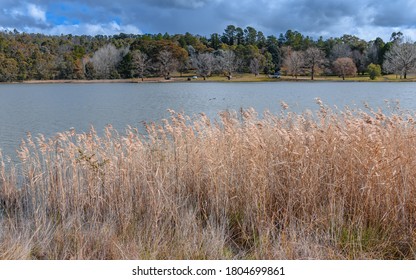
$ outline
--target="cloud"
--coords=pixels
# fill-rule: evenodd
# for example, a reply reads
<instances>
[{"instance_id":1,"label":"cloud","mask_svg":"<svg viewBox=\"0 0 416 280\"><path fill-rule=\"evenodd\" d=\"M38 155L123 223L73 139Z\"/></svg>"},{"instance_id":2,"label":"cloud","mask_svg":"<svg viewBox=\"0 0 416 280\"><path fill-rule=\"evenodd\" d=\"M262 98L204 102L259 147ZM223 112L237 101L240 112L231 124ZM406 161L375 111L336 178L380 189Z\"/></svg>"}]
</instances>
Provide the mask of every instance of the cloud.
<instances>
[{"instance_id":1,"label":"cloud","mask_svg":"<svg viewBox=\"0 0 416 280\"><path fill-rule=\"evenodd\" d=\"M379 0L351 0L347 1L331 0L283 0L275 1L259 0L255 1L243 0L238 2L232 1L222 2L219 9L220 17L230 24L237 23L241 26L251 25L258 28L267 34L276 35L289 29L299 31L304 34L315 38L319 36L332 37L341 36L345 34L361 35L365 39L370 40L375 38L375 30L383 31L378 35L388 40L392 31L405 30L412 36L416 27L416 0L399 0L395 1Z\"/></svg>"},{"instance_id":2,"label":"cloud","mask_svg":"<svg viewBox=\"0 0 416 280\"><path fill-rule=\"evenodd\" d=\"M40 5L36 5L32 3L24 2L9 2L5 0L7 5L3 5L3 2L0 3L0 26L11 26L14 28L21 29L23 26L46 27L47 23L46 10Z\"/></svg>"},{"instance_id":3,"label":"cloud","mask_svg":"<svg viewBox=\"0 0 416 280\"><path fill-rule=\"evenodd\" d=\"M395 1L386 1L381 4L376 1L370 1L369 5L375 11L374 16L373 22L375 26L389 27L394 26L396 27L401 26L411 27L416 28L416 9L415 11L416 4L416 0L397 0Z\"/></svg>"},{"instance_id":4,"label":"cloud","mask_svg":"<svg viewBox=\"0 0 416 280\"><path fill-rule=\"evenodd\" d=\"M414 36L416 27L416 0L351 0L347 1L331 0L189 0L100 0L63 0L59 1L47 0L0 0L0 26L11 26L20 30L35 30L39 32L51 34L64 31L76 34L84 32L94 32L107 34L121 32L138 30L147 33L162 33L167 32L172 34L189 32L207 36L212 33L222 33L225 27L230 24L242 27L250 26L262 31L267 35L277 35L289 29L296 30L305 35L332 37L348 34L359 35L368 40L373 39L379 31L384 40L388 40L391 33L399 30L406 31L405 35Z\"/></svg>"},{"instance_id":5,"label":"cloud","mask_svg":"<svg viewBox=\"0 0 416 280\"><path fill-rule=\"evenodd\" d=\"M41 7L37 6L34 4L27 4L27 7L26 7L28 15L34 19L34 20L42 22L46 22L46 12Z\"/></svg>"},{"instance_id":6,"label":"cloud","mask_svg":"<svg viewBox=\"0 0 416 280\"><path fill-rule=\"evenodd\" d=\"M141 2L144 2L148 4L148 5L155 6L163 8L177 8L194 9L201 8L207 5L208 4L215 2L219 2L221 1L211 0L145 0Z\"/></svg>"},{"instance_id":7,"label":"cloud","mask_svg":"<svg viewBox=\"0 0 416 280\"><path fill-rule=\"evenodd\" d=\"M142 34L142 31L136 27L132 25L121 25L114 21L111 22L106 24L89 24L81 25L79 29L82 32L76 33L81 34L89 34L87 35L103 34L108 35L121 33L132 34Z\"/></svg>"},{"instance_id":8,"label":"cloud","mask_svg":"<svg viewBox=\"0 0 416 280\"><path fill-rule=\"evenodd\" d=\"M39 28L24 28L23 31L28 32L40 33L49 34L62 34L85 35L91 35L93 36L98 34L103 35L110 35L122 33L131 34L142 34L141 30L135 26L131 25L121 25L113 21L108 23L92 24L90 23L57 25L50 28L46 30ZM7 29L10 30L10 28Z\"/></svg>"},{"instance_id":9,"label":"cloud","mask_svg":"<svg viewBox=\"0 0 416 280\"><path fill-rule=\"evenodd\" d=\"M3 13L8 15L15 19L19 19L24 20L27 18L34 20L38 22L46 22L46 14L45 10L41 7L31 3L23 3L23 4L10 8L3 8Z\"/></svg>"}]
</instances>

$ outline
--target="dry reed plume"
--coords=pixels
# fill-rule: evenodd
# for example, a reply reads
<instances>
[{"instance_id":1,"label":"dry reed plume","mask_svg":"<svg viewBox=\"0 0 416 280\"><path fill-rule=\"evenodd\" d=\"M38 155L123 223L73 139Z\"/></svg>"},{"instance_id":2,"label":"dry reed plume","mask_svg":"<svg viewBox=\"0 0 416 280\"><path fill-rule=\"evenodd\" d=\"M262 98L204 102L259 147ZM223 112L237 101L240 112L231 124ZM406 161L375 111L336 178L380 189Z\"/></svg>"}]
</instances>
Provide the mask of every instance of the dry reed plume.
<instances>
[{"instance_id":1,"label":"dry reed plume","mask_svg":"<svg viewBox=\"0 0 416 280\"><path fill-rule=\"evenodd\" d=\"M217 121L212 121L204 115L192 118L173 112L170 119L159 124L147 124L147 134L143 135L130 127L122 136L109 126L101 138L93 129L89 133L77 134L73 131L60 133L52 139L28 136L22 144L18 154L20 161L18 165L6 165L0 154L0 259L414 259L416 255L416 128L412 117L402 113L387 116L379 112L349 111L333 112L319 102L321 110L314 114L295 114L283 110L278 114L265 113L260 119L254 110L221 113Z\"/></svg>"}]
</instances>

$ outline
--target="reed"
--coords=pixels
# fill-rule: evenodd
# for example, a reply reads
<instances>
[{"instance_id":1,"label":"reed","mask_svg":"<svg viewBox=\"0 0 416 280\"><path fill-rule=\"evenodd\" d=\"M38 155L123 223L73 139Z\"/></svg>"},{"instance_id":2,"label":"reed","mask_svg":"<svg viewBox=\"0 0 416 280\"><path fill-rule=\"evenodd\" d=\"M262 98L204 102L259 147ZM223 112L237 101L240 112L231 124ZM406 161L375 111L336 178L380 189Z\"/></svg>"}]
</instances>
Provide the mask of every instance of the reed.
<instances>
[{"instance_id":1,"label":"reed","mask_svg":"<svg viewBox=\"0 0 416 280\"><path fill-rule=\"evenodd\" d=\"M414 259L416 255L416 128L413 116L403 113L385 115L381 111L331 110L318 100L320 108L316 113L295 114L288 111L286 103L279 114L264 113L260 118L254 110L221 113L215 121L202 114L194 118L171 111L171 118L160 123L146 124L146 135L129 126L122 135L109 125L100 137L93 128L87 133L77 133L73 130L60 133L50 139L28 136L22 143L18 155L20 162L9 167L0 154L0 259Z\"/></svg>"}]
</instances>

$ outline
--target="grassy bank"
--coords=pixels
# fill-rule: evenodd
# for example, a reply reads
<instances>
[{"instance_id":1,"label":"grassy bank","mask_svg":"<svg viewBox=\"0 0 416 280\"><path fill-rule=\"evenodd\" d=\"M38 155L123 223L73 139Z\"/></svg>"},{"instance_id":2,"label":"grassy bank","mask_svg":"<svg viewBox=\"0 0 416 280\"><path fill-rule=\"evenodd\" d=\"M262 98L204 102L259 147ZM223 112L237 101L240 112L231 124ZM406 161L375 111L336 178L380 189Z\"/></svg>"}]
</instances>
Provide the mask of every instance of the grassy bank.
<instances>
[{"instance_id":1,"label":"grassy bank","mask_svg":"<svg viewBox=\"0 0 416 280\"><path fill-rule=\"evenodd\" d=\"M317 82L321 81L344 82L412 82L416 81L416 75L409 75L407 79L401 79L395 75L385 75L381 77L377 77L375 80L371 80L368 75L361 75L346 77L345 80L337 76L316 76L313 81L312 81L310 76L301 76L295 77L282 75L280 79L273 78L269 78L268 75L261 74L257 76L250 74L235 74L231 80L229 80L225 77L216 75L208 78L207 81L228 82L267 82L290 81L304 81Z\"/></svg>"},{"instance_id":2,"label":"grassy bank","mask_svg":"<svg viewBox=\"0 0 416 280\"><path fill-rule=\"evenodd\" d=\"M296 77L288 76L282 76L278 79L274 78L269 78L268 75L261 74L257 76L250 74L235 74L232 79L228 80L227 76L221 75L212 75L205 80L200 77L196 79L191 78L196 74L185 74L182 76L177 73L169 80L167 80L162 77L157 77L145 78L143 82L141 79L115 79L93 80L36 80L22 81L26 84L49 84L72 83L151 83L158 83L181 82L256 82L268 82L291 81L295 82L298 81L305 81L316 82L322 81L345 82L416 82L416 75L410 74L407 79L401 79L395 75L385 75L374 80L372 80L366 75L362 76L362 75L350 77L346 77L344 81L340 77L334 76L316 76L314 81L311 81L310 76L300 76Z\"/></svg>"},{"instance_id":3,"label":"grassy bank","mask_svg":"<svg viewBox=\"0 0 416 280\"><path fill-rule=\"evenodd\" d=\"M0 223L0 259L414 259L416 255L416 128L413 118L403 115L386 116L379 112L332 112L318 101L321 109L314 118L309 114L298 115L284 111L279 115L267 114L261 118L252 110L236 113L221 113L218 122L213 122L203 115L192 118L172 112L172 117L160 125L148 124L146 137L131 129L121 135L109 126L101 138L94 130L84 135L69 131L57 134L52 140L29 136L19 151L20 165L11 168L0 162L0 204L2 215Z\"/></svg>"}]
</instances>

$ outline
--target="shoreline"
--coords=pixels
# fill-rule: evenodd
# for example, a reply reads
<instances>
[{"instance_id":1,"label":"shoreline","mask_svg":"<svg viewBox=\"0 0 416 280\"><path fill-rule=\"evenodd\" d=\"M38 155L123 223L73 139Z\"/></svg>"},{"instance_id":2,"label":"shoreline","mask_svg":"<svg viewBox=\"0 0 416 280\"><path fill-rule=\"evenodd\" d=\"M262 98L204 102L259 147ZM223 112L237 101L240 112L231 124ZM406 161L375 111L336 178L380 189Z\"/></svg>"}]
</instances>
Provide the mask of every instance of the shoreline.
<instances>
[{"instance_id":1,"label":"shoreline","mask_svg":"<svg viewBox=\"0 0 416 280\"><path fill-rule=\"evenodd\" d=\"M367 77L362 77L360 76L347 78L343 80L337 77L329 76L331 77L317 77L313 80L308 77L300 77L296 78L288 76L283 76L279 79L273 78L269 78L264 75L255 77L250 75L236 75L233 79L229 80L221 76L214 76L203 80L203 78L188 80L188 76L178 77L172 77L172 79L168 80L159 77L153 78L147 78L143 81L140 79L135 78L129 79L106 79L88 80L84 79L80 80L62 80L64 79L56 80L31 80L8 82L0 82L0 84L91 84L114 83L193 83L210 83L214 82L225 83L234 83L242 82L247 83L270 82L308 82L312 83L329 82L368 82L372 83L389 82L416 82L416 77L412 77L407 79L397 79L385 76L375 80L371 80Z\"/></svg>"}]
</instances>

